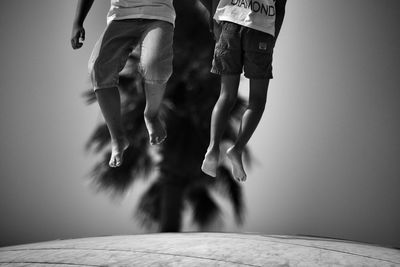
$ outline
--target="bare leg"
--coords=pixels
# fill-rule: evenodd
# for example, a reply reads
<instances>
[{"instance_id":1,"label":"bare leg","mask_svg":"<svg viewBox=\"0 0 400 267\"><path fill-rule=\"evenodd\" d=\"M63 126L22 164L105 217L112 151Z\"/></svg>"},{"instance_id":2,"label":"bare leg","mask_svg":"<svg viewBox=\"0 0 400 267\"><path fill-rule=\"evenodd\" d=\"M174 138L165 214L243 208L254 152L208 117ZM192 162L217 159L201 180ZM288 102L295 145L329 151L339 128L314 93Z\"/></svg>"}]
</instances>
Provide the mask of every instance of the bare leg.
<instances>
[{"instance_id":1,"label":"bare leg","mask_svg":"<svg viewBox=\"0 0 400 267\"><path fill-rule=\"evenodd\" d=\"M213 109L211 120L210 139L210 143L201 168L203 172L213 177L216 177L216 172L218 165L219 153L219 149L220 141L222 137L229 119L230 113L236 101L237 97L238 88L240 80L240 75L221 75L221 90L219 98Z\"/></svg>"},{"instance_id":2,"label":"bare leg","mask_svg":"<svg viewBox=\"0 0 400 267\"><path fill-rule=\"evenodd\" d=\"M240 181L245 181L247 177L243 167L242 158L242 153L245 146L251 137L255 130L262 116L265 107L268 88L269 83L269 79L250 79L250 90L249 103L247 108L242 118L241 124L241 128L237 139L235 143L232 147L227 150L227 155L231 162L232 166L232 171L234 178Z\"/></svg>"},{"instance_id":3,"label":"bare leg","mask_svg":"<svg viewBox=\"0 0 400 267\"><path fill-rule=\"evenodd\" d=\"M160 106L164 95L166 84L172 72L172 63L173 53L172 49L173 37L173 25L169 23L160 21L153 24L144 35L141 45L141 54L140 63L145 81L146 107L144 113L144 117L147 129L149 134L150 144L154 145L162 143L166 138L167 134L165 128L160 120L159 113Z\"/></svg>"},{"instance_id":4,"label":"bare leg","mask_svg":"<svg viewBox=\"0 0 400 267\"><path fill-rule=\"evenodd\" d=\"M144 117L147 129L149 134L150 144L154 145L162 143L166 139L167 135L166 131L159 117L159 110L163 97L165 89L165 84L154 84L146 83L145 85L146 101L146 105L144 113Z\"/></svg>"},{"instance_id":5,"label":"bare leg","mask_svg":"<svg viewBox=\"0 0 400 267\"><path fill-rule=\"evenodd\" d=\"M95 91L98 102L107 125L111 136L111 157L109 163L109 167L117 167L121 165L123 160L123 154L129 145L129 143L126 137L122 128L121 115L121 110L120 97L119 92L117 87L99 89Z\"/></svg>"}]
</instances>

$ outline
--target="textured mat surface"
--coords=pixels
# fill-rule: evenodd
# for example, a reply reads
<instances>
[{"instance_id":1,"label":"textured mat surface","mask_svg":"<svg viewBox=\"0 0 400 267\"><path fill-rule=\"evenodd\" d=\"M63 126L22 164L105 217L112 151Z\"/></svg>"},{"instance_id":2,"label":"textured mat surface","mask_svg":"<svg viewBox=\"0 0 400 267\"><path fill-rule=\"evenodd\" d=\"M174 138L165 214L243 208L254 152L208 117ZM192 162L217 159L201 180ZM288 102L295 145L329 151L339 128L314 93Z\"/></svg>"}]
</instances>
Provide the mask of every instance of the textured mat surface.
<instances>
[{"instance_id":1,"label":"textured mat surface","mask_svg":"<svg viewBox=\"0 0 400 267\"><path fill-rule=\"evenodd\" d=\"M295 236L278 236L251 234L219 233L165 233L156 234L121 236L115 236L62 240L6 247L0 248L0 266L203 266L328 266L400 266L400 250L371 245L332 239L315 238Z\"/></svg>"}]
</instances>

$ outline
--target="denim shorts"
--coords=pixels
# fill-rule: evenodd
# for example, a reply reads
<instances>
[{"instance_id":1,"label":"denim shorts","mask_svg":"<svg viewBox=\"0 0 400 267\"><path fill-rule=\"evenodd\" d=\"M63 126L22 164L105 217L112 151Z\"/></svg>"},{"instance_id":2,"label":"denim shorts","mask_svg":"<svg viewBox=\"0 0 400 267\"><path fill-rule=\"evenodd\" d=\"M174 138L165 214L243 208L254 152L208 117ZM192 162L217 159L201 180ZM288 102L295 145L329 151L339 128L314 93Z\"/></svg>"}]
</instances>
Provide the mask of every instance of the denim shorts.
<instances>
[{"instance_id":1,"label":"denim shorts","mask_svg":"<svg viewBox=\"0 0 400 267\"><path fill-rule=\"evenodd\" d=\"M94 90L118 86L119 78L119 72L123 69L132 50L140 44L140 52L139 69L143 76L145 82L155 84L163 84L167 82L172 73L173 47L173 25L165 21L144 19L125 19L123 20L113 20L107 26L104 32L96 43L89 61L89 71L93 85Z\"/></svg>"},{"instance_id":2,"label":"denim shorts","mask_svg":"<svg viewBox=\"0 0 400 267\"><path fill-rule=\"evenodd\" d=\"M250 79L269 79L273 78L272 71L272 65L274 42L274 38L272 35L256 30L233 23L225 21L221 22L222 31L215 47L214 55L211 72L216 74L225 75L232 75L241 74L244 69L244 76Z\"/></svg>"}]
</instances>

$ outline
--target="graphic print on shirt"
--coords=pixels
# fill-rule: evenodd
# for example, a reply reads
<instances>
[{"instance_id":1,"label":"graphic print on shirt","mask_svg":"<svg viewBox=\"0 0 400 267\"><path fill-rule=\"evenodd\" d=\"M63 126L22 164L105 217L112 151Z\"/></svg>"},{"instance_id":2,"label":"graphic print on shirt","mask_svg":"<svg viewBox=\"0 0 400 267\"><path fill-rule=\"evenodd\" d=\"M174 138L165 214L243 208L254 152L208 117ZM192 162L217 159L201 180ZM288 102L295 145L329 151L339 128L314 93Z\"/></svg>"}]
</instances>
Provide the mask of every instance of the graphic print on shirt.
<instances>
[{"instance_id":1,"label":"graphic print on shirt","mask_svg":"<svg viewBox=\"0 0 400 267\"><path fill-rule=\"evenodd\" d=\"M263 3L256 0L231 0L231 4L236 6L246 8L244 9L249 9L253 12L260 13L261 15L270 16L275 16L275 2L276 0L273 1L274 5L270 5L267 3Z\"/></svg>"},{"instance_id":2,"label":"graphic print on shirt","mask_svg":"<svg viewBox=\"0 0 400 267\"><path fill-rule=\"evenodd\" d=\"M265 32L274 36L275 34L275 23L276 11L275 4L276 0L220 0L214 16L215 21L227 21L231 22L260 31Z\"/></svg>"}]
</instances>

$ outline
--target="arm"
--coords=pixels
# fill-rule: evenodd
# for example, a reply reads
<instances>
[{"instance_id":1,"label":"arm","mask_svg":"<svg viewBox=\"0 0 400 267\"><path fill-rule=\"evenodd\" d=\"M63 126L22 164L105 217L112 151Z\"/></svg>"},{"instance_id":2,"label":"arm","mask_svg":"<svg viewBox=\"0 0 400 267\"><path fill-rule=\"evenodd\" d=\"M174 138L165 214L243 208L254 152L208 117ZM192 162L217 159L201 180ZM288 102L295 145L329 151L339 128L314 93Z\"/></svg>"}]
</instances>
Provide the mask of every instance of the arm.
<instances>
[{"instance_id":1,"label":"arm","mask_svg":"<svg viewBox=\"0 0 400 267\"><path fill-rule=\"evenodd\" d=\"M215 13L217 7L219 3L219 0L200 0L200 1L203 5L209 11L210 15L210 20L212 20L213 16Z\"/></svg>"},{"instance_id":2,"label":"arm","mask_svg":"<svg viewBox=\"0 0 400 267\"><path fill-rule=\"evenodd\" d=\"M213 37L219 36L220 28L218 24L213 20L213 17L216 11L217 7L219 3L219 0L200 0L200 1L209 12L209 23L210 31L214 33L215 36Z\"/></svg>"},{"instance_id":3,"label":"arm","mask_svg":"<svg viewBox=\"0 0 400 267\"><path fill-rule=\"evenodd\" d=\"M276 10L276 14L275 29L275 43L277 39L281 29L285 14L285 8L287 0L276 0L275 6Z\"/></svg>"},{"instance_id":4,"label":"arm","mask_svg":"<svg viewBox=\"0 0 400 267\"><path fill-rule=\"evenodd\" d=\"M75 14L75 18L73 22L73 25L71 39L71 44L73 49L77 49L81 47L82 47L84 39L85 39L85 31L83 27L83 23L94 1L95 0L79 0L77 6Z\"/></svg>"},{"instance_id":5,"label":"arm","mask_svg":"<svg viewBox=\"0 0 400 267\"><path fill-rule=\"evenodd\" d=\"M214 33L214 37L215 41L218 41L219 37L221 33L221 28L220 24L218 24L214 19L213 21L213 17L215 13L217 8L220 1L221 0L211 0L212 2L211 6L211 10L210 19L212 27L212 32Z\"/></svg>"}]
</instances>

